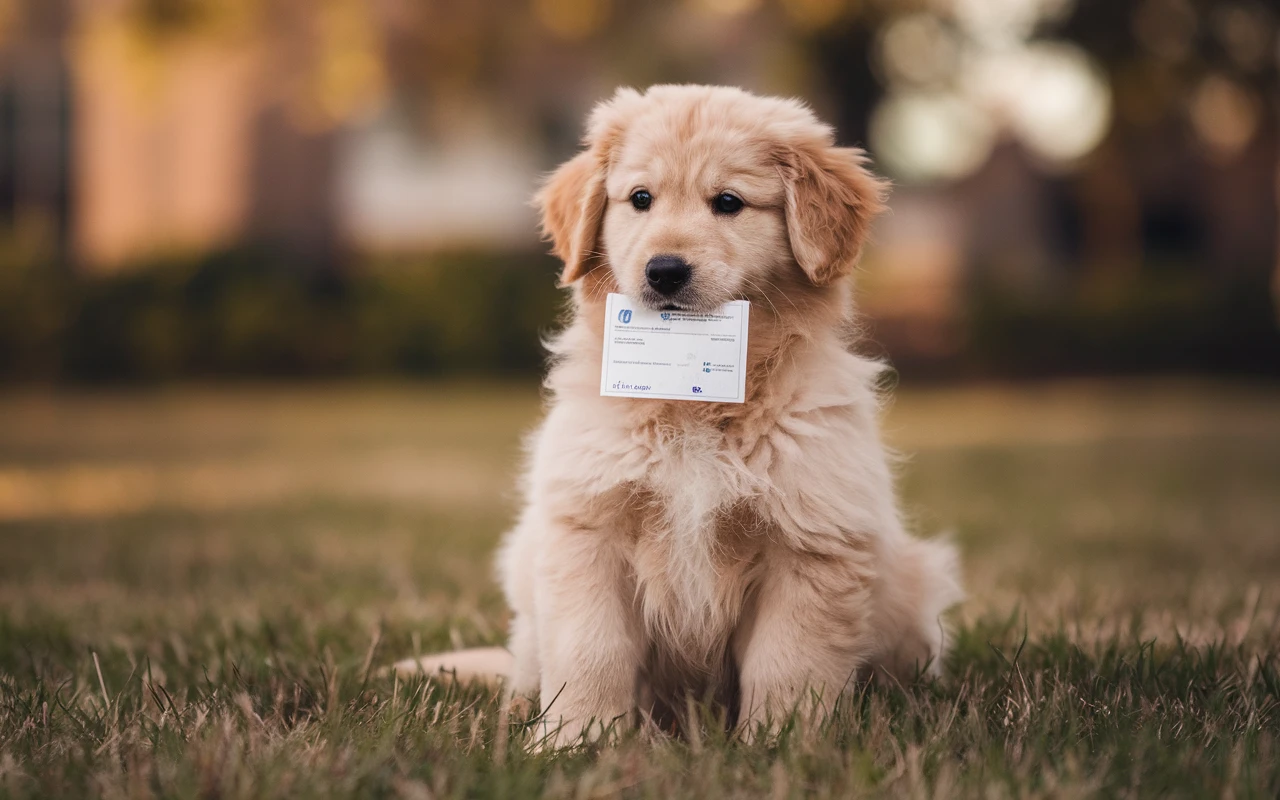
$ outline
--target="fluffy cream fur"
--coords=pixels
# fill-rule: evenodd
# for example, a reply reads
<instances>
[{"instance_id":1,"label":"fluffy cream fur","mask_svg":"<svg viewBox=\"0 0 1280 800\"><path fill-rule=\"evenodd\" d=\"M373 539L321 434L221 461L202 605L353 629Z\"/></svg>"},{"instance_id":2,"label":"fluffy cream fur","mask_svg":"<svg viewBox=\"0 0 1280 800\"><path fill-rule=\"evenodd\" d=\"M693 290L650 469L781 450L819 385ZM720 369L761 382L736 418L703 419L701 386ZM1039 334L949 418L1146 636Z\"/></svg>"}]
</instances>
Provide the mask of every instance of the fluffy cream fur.
<instances>
[{"instance_id":1,"label":"fluffy cream fur","mask_svg":"<svg viewBox=\"0 0 1280 800\"><path fill-rule=\"evenodd\" d=\"M465 675L501 670L515 694L542 697L552 744L574 742L588 726L644 714L663 725L678 725L689 697L721 701L749 734L791 712L819 716L851 681L879 670L900 675L925 666L936 672L945 642L941 613L961 598L956 554L949 544L912 538L903 528L887 456L878 434L880 364L852 354L850 278L871 219L882 207L883 185L864 169L862 152L833 146L833 132L800 103L719 87L655 86L644 93L623 89L591 114L584 151L553 174L537 198L554 251L565 261L562 281L573 287L574 317L552 344L549 411L531 443L522 515L499 555L499 573L512 610L510 657L443 656L399 666L414 669L456 666ZM746 403L728 404L600 397L599 391L605 294L617 290L647 304L643 265L655 254L677 254L693 266L693 280L676 299L685 308L712 308L737 297L752 300ZM711 198L730 190L746 202L737 216L713 214ZM628 199L640 187L652 193L652 207L638 212Z\"/></svg>"}]
</instances>

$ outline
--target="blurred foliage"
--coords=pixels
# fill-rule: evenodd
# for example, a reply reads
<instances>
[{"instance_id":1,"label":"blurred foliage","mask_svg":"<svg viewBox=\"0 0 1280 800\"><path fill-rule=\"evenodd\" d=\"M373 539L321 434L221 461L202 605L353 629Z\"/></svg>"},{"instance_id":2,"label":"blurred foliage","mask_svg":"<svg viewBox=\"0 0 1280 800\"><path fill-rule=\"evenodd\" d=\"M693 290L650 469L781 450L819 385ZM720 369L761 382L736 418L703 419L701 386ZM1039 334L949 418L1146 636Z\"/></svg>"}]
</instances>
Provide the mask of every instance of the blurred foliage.
<instances>
[{"instance_id":1,"label":"blurred foliage","mask_svg":"<svg viewBox=\"0 0 1280 800\"><path fill-rule=\"evenodd\" d=\"M242 250L212 255L192 262L160 262L113 275L87 276L56 269L9 267L0 272L0 378L84 381L152 380L196 376L329 376L377 373L442 374L537 372L542 360L540 337L554 321L560 302L552 259L536 254L494 255L458 254L380 262L343 272L316 272L279 255L256 250Z\"/></svg>"},{"instance_id":2,"label":"blurred foliage","mask_svg":"<svg viewBox=\"0 0 1280 800\"><path fill-rule=\"evenodd\" d=\"M0 272L0 380L133 381L210 376L280 376L537 374L545 360L540 338L553 329L565 296L555 287L556 262L533 252L501 255L466 253L373 261L349 270L325 272L267 250L235 250L191 261L172 260L109 275L90 276L16 260L14 246ZM964 348L944 365L946 372L985 376L1029 376L1190 370L1280 376L1280 333L1272 320L1266 287L1245 282L1208 283L1190 274L1138 282L1101 295L1070 294L1038 301L988 288L972 288ZM887 356L907 375L939 374L940 366L891 352Z\"/></svg>"},{"instance_id":3,"label":"blurred foliage","mask_svg":"<svg viewBox=\"0 0 1280 800\"><path fill-rule=\"evenodd\" d=\"M970 334L968 359L976 372L1015 377L1044 377L1077 374L1125 374L1188 371L1225 374L1280 375L1280 338L1265 277L1257 276L1232 282L1213 283L1195 275L1147 277L1105 293L1072 295L1034 302L1022 296L991 292L979 294L970 313Z\"/></svg>"}]
</instances>

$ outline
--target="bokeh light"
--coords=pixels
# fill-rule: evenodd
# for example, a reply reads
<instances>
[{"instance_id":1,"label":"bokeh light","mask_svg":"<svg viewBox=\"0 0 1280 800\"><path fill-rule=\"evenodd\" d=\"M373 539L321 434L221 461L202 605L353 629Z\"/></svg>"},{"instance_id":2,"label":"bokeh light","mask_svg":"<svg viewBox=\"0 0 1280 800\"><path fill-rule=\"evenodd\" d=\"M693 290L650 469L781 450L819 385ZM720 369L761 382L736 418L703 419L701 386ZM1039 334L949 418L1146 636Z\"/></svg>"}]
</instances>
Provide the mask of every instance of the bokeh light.
<instances>
[{"instance_id":1,"label":"bokeh light","mask_svg":"<svg viewBox=\"0 0 1280 800\"><path fill-rule=\"evenodd\" d=\"M1247 145L1254 136L1259 123L1259 105L1245 89L1223 76L1213 75L1205 78L1200 84L1192 97L1189 109L1191 122L1197 134L1218 157L1229 157L1237 153Z\"/></svg>"},{"instance_id":2,"label":"bokeh light","mask_svg":"<svg viewBox=\"0 0 1280 800\"><path fill-rule=\"evenodd\" d=\"M890 82L917 85L935 85L943 83L953 76L960 57L960 43L955 35L936 14L912 13L901 17L889 23L881 34L878 51L880 68Z\"/></svg>"},{"instance_id":3,"label":"bokeh light","mask_svg":"<svg viewBox=\"0 0 1280 800\"><path fill-rule=\"evenodd\" d=\"M1035 42L1023 48L976 57L966 66L962 80L968 94L1005 123L1012 134L1033 153L1053 167L1069 163L1089 153L1105 135L1111 120L1111 96L1109 86L1100 69L1076 46L1062 42Z\"/></svg>"},{"instance_id":4,"label":"bokeh light","mask_svg":"<svg viewBox=\"0 0 1280 800\"><path fill-rule=\"evenodd\" d=\"M847 0L781 0L782 7L786 15L791 22L801 29L815 30L832 23L849 10L850 4Z\"/></svg>"},{"instance_id":5,"label":"bokeh light","mask_svg":"<svg viewBox=\"0 0 1280 800\"><path fill-rule=\"evenodd\" d=\"M996 130L987 116L960 95L944 92L905 92L890 96L875 110L870 123L871 144L882 164L896 176L910 180L930 181L962 178L978 169L987 159L995 140Z\"/></svg>"},{"instance_id":6,"label":"bokeh light","mask_svg":"<svg viewBox=\"0 0 1280 800\"><path fill-rule=\"evenodd\" d=\"M581 40L594 33L608 20L610 13L610 0L533 0L533 8L538 19L551 33L565 40Z\"/></svg>"},{"instance_id":7,"label":"bokeh light","mask_svg":"<svg viewBox=\"0 0 1280 800\"><path fill-rule=\"evenodd\" d=\"M1001 136L1016 140L1046 168L1060 169L1085 156L1097 146L1112 125L1112 92L1105 71L1081 47L1065 41L1034 38L1041 23L1061 17L1073 6L1064 0L1000 0L990 3L956 0L947 14L915 10L886 23L878 41L877 64L889 91L872 118L871 143L898 177L924 181L961 179L981 168Z\"/></svg>"},{"instance_id":8,"label":"bokeh light","mask_svg":"<svg viewBox=\"0 0 1280 800\"><path fill-rule=\"evenodd\" d=\"M1074 0L951 0L939 5L944 8L949 5L951 14L968 35L984 47L1004 47L1023 41L1032 36L1043 21L1062 18L1074 5Z\"/></svg>"},{"instance_id":9,"label":"bokeh light","mask_svg":"<svg viewBox=\"0 0 1280 800\"><path fill-rule=\"evenodd\" d=\"M1276 35L1276 11L1255 3L1234 3L1216 8L1213 13L1212 21L1217 35L1234 65L1245 72L1256 72L1264 69L1272 46L1280 53L1280 36Z\"/></svg>"},{"instance_id":10,"label":"bokeh light","mask_svg":"<svg viewBox=\"0 0 1280 800\"><path fill-rule=\"evenodd\" d=\"M1200 25L1194 8L1188 0L1145 0L1135 10L1132 21L1133 31L1139 43L1153 54L1168 61L1179 62L1185 60L1190 54Z\"/></svg>"}]
</instances>

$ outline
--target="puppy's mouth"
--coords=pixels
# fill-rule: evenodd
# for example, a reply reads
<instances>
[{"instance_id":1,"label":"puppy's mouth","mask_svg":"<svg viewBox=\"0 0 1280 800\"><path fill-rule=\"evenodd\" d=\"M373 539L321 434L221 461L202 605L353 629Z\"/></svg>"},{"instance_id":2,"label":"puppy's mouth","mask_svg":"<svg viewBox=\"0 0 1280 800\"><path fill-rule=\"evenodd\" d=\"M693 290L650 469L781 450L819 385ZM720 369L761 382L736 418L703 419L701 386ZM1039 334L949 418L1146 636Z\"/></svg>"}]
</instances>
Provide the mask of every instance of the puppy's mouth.
<instances>
[{"instance_id":1,"label":"puppy's mouth","mask_svg":"<svg viewBox=\"0 0 1280 800\"><path fill-rule=\"evenodd\" d=\"M664 296L652 291L646 290L640 293L639 304L656 311L669 312L708 313L720 307L723 303L713 303L701 297L687 297L682 295L675 298Z\"/></svg>"}]
</instances>

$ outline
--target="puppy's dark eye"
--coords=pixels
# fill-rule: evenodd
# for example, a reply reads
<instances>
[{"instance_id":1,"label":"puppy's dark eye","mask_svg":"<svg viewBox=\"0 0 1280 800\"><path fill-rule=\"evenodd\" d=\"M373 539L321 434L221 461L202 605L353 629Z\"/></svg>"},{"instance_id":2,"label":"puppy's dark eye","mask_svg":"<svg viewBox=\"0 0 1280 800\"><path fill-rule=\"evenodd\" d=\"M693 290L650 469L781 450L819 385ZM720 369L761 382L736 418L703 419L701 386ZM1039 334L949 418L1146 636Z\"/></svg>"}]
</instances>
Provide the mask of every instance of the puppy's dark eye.
<instances>
[{"instance_id":1,"label":"puppy's dark eye","mask_svg":"<svg viewBox=\"0 0 1280 800\"><path fill-rule=\"evenodd\" d=\"M630 199L631 203L636 210L644 211L648 209L652 202L652 196L647 190L637 190L631 194Z\"/></svg>"},{"instance_id":2,"label":"puppy's dark eye","mask_svg":"<svg viewBox=\"0 0 1280 800\"><path fill-rule=\"evenodd\" d=\"M744 201L740 198L733 194L725 192L718 195L712 201L713 210L718 214L731 215L738 213L744 207Z\"/></svg>"}]
</instances>

